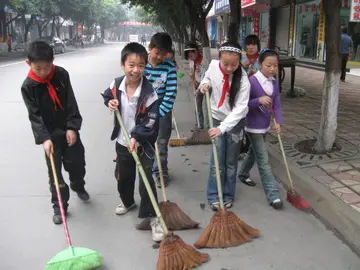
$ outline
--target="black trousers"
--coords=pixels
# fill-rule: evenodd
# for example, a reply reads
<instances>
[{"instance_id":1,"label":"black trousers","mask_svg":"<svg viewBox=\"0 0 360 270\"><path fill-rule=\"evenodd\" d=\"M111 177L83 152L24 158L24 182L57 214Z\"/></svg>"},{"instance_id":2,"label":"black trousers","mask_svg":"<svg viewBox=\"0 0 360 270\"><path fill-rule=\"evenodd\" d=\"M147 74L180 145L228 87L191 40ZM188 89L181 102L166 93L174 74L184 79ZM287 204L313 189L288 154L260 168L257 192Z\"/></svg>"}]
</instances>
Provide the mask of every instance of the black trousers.
<instances>
[{"instance_id":1,"label":"black trousers","mask_svg":"<svg viewBox=\"0 0 360 270\"><path fill-rule=\"evenodd\" d=\"M69 173L70 184L72 189L75 191L80 191L84 190L85 183L84 178L86 173L85 166L85 151L78 132L77 142L73 146L69 147L66 141L66 138L64 137L53 140L54 148L54 161L57 173L59 183L60 191L64 207L66 211L67 209L70 196L69 188L64 179L62 175L62 164L65 170ZM59 209L58 199L54 182L53 174L50 161L50 160L45 153L47 167L48 165L49 180L51 196L51 201L53 205L54 211Z\"/></svg>"},{"instance_id":2,"label":"black trousers","mask_svg":"<svg viewBox=\"0 0 360 270\"><path fill-rule=\"evenodd\" d=\"M341 54L342 58L341 69L341 80L344 81L345 81L346 75L346 68L349 56L349 54Z\"/></svg>"},{"instance_id":3,"label":"black trousers","mask_svg":"<svg viewBox=\"0 0 360 270\"><path fill-rule=\"evenodd\" d=\"M129 153L127 148L123 146L116 142L116 147L117 159L116 163L115 174L117 181L117 186L120 197L125 207L129 207L135 203L134 196L135 185L136 175L136 164L133 158L131 153ZM141 175L140 176L139 191L141 199L139 211L138 216L139 218L156 217L156 214L145 186L143 181ZM150 184L153 193L157 201L157 193L154 181L152 175L153 157L149 157L142 151L139 150L140 154L139 155L140 161L143 167Z\"/></svg>"}]
</instances>

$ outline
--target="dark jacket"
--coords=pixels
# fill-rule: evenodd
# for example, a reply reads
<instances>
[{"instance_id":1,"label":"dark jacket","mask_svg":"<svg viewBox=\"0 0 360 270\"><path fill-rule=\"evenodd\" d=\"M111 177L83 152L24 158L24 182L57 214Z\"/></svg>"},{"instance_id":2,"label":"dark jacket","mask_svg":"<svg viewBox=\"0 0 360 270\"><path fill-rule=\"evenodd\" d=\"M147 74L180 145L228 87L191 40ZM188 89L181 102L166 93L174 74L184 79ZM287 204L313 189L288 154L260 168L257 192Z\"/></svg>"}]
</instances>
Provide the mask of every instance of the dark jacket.
<instances>
[{"instance_id":1,"label":"dark jacket","mask_svg":"<svg viewBox=\"0 0 360 270\"><path fill-rule=\"evenodd\" d=\"M143 77L142 89L138 101L135 119L136 126L130 135L145 148L147 148L147 143L149 143L153 148L157 138L159 126L159 107L161 100L158 99L156 93L147 79ZM118 89L121 83L125 76L114 79L116 80L114 85L119 103L118 109L121 113L121 91ZM110 87L102 93L104 99L104 103L107 107L110 100L114 99L111 88ZM114 128L111 137L111 141L117 138L120 131L120 126L114 114ZM156 98L156 100L147 104L150 99Z\"/></svg>"},{"instance_id":2,"label":"dark jacket","mask_svg":"<svg viewBox=\"0 0 360 270\"><path fill-rule=\"evenodd\" d=\"M82 117L80 114L75 96L71 84L68 72L63 67L56 66L54 75L51 82L55 89L59 98L61 104L64 109L58 108L56 112L55 109L54 104L48 92L47 84L37 82L27 77L24 81L21 90L22 96L28 111L29 118L34 136L36 144L41 144L45 141L50 139L54 141L65 138L66 130L74 130L79 131L82 124Z\"/></svg>"}]
</instances>

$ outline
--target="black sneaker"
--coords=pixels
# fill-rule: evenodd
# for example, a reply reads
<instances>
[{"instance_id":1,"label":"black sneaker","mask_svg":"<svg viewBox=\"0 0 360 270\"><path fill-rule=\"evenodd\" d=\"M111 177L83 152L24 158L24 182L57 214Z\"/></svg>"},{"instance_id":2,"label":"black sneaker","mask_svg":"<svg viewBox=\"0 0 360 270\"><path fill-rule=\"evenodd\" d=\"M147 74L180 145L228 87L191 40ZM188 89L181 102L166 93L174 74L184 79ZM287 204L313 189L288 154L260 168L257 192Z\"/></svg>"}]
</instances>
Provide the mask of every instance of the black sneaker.
<instances>
[{"instance_id":1,"label":"black sneaker","mask_svg":"<svg viewBox=\"0 0 360 270\"><path fill-rule=\"evenodd\" d=\"M271 204L271 205L274 209L279 210L283 208L283 201L282 203L281 199L278 199L274 200Z\"/></svg>"},{"instance_id":2,"label":"black sneaker","mask_svg":"<svg viewBox=\"0 0 360 270\"><path fill-rule=\"evenodd\" d=\"M90 197L88 193L85 189L84 187L80 189L73 188L75 187L71 185L70 184L71 189L75 192L76 192L78 196L81 200L85 202L89 201Z\"/></svg>"},{"instance_id":3,"label":"black sneaker","mask_svg":"<svg viewBox=\"0 0 360 270\"><path fill-rule=\"evenodd\" d=\"M54 212L53 219L53 223L57 225L59 225L63 223L63 221L61 215L60 209L55 209ZM65 210L65 214L67 217L67 210Z\"/></svg>"}]
</instances>

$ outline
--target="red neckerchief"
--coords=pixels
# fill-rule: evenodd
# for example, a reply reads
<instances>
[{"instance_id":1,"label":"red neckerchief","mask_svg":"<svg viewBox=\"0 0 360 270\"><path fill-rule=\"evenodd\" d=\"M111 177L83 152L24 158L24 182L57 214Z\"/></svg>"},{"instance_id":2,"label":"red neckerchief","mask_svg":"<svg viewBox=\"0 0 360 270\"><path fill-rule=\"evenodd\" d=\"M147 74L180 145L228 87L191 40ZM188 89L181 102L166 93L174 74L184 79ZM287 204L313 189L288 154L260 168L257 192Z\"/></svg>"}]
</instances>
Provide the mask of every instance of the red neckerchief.
<instances>
[{"instance_id":1,"label":"red neckerchief","mask_svg":"<svg viewBox=\"0 0 360 270\"><path fill-rule=\"evenodd\" d=\"M220 100L218 104L218 108L220 108L223 104L227 93L230 93L230 88L229 77L230 75L225 73L221 66L220 62L219 65L220 70L224 77L223 88L222 87L222 92Z\"/></svg>"},{"instance_id":2,"label":"red neckerchief","mask_svg":"<svg viewBox=\"0 0 360 270\"><path fill-rule=\"evenodd\" d=\"M247 53L246 56L249 62L249 66L250 65L254 64L258 59L259 55L258 53L254 58L251 58Z\"/></svg>"},{"instance_id":3,"label":"red neckerchief","mask_svg":"<svg viewBox=\"0 0 360 270\"><path fill-rule=\"evenodd\" d=\"M49 74L46 79L43 79L39 77L34 73L32 69L31 68L28 74L28 77L33 80L39 83L42 83L47 84L49 94L54 104L55 111L57 111L57 106L58 106L63 110L64 110L57 95L56 91L54 87L51 83L51 81L54 75L55 71L55 65L52 65L51 70Z\"/></svg>"},{"instance_id":4,"label":"red neckerchief","mask_svg":"<svg viewBox=\"0 0 360 270\"><path fill-rule=\"evenodd\" d=\"M196 68L198 64L199 66L202 62L203 58L204 57L200 54L196 60L194 62L194 75L196 72Z\"/></svg>"}]
</instances>

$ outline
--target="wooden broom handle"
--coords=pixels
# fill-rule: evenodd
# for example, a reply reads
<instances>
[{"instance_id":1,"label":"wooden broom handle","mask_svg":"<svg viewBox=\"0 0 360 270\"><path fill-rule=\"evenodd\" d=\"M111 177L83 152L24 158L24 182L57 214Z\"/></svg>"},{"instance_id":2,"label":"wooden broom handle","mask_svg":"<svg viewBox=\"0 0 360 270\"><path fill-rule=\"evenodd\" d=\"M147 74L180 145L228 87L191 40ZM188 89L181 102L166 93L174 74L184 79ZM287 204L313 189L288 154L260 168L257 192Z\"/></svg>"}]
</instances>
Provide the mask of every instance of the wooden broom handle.
<instances>
[{"instance_id":1,"label":"wooden broom handle","mask_svg":"<svg viewBox=\"0 0 360 270\"><path fill-rule=\"evenodd\" d=\"M176 120L174 109L173 109L172 114L173 122L175 127L176 135L177 133L177 138L180 139L180 136Z\"/></svg>"},{"instance_id":2,"label":"wooden broom handle","mask_svg":"<svg viewBox=\"0 0 360 270\"><path fill-rule=\"evenodd\" d=\"M155 142L155 150L156 156L159 172L161 187L163 197L163 201L166 202L167 200L165 188L165 186L163 174L162 165L161 163L159 151L157 142Z\"/></svg>"},{"instance_id":3,"label":"wooden broom handle","mask_svg":"<svg viewBox=\"0 0 360 270\"><path fill-rule=\"evenodd\" d=\"M215 139L212 139L212 143L214 160L216 173L217 186L218 192L219 201L220 205L220 209L223 210L225 209L224 204L223 197L223 193L222 189L220 171L219 166L218 155L216 146L215 141ZM206 92L206 99L209 122L209 125L210 129L213 128L213 121L211 113L211 108L210 97L208 89Z\"/></svg>"},{"instance_id":4,"label":"wooden broom handle","mask_svg":"<svg viewBox=\"0 0 360 270\"><path fill-rule=\"evenodd\" d=\"M293 193L294 189L292 178L290 173L289 168L287 161L287 160L284 149L282 140L280 134L277 134L279 143L283 158L285 166L285 167L290 184L290 189ZM275 117L274 111L271 103L269 107L271 112L272 118L274 125L278 125L277 124Z\"/></svg>"},{"instance_id":5,"label":"wooden broom handle","mask_svg":"<svg viewBox=\"0 0 360 270\"><path fill-rule=\"evenodd\" d=\"M200 121L198 112L197 103L197 98L196 94L195 95L194 102L196 115L197 125L198 129L200 129ZM196 92L195 83L194 79L192 77L192 81L191 82L194 93L197 93Z\"/></svg>"}]
</instances>

